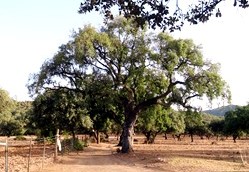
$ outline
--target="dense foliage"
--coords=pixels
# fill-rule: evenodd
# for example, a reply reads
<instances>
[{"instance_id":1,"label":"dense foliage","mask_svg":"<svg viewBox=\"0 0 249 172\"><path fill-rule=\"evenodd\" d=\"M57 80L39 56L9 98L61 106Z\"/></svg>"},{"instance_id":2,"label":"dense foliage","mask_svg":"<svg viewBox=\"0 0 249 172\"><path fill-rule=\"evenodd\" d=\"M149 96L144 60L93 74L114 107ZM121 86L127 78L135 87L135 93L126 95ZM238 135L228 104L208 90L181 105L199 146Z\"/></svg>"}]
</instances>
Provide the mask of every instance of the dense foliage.
<instances>
[{"instance_id":1,"label":"dense foliage","mask_svg":"<svg viewBox=\"0 0 249 172\"><path fill-rule=\"evenodd\" d=\"M29 110L31 109L31 102L27 101L22 102L18 102L13 99L9 96L8 92L2 89L0 89L0 135L4 135L8 136L15 135L20 135L26 133L27 129L28 117Z\"/></svg>"},{"instance_id":2,"label":"dense foliage","mask_svg":"<svg viewBox=\"0 0 249 172\"><path fill-rule=\"evenodd\" d=\"M55 133L56 129L60 129L62 131L70 131L75 139L75 132L80 129L88 129L92 127L92 122L88 114L86 108L85 110L84 102L79 95L75 95L74 92L59 90L48 90L42 94L37 97L32 103L33 107L29 117L29 127L34 129L36 135L48 136Z\"/></svg>"},{"instance_id":3,"label":"dense foliage","mask_svg":"<svg viewBox=\"0 0 249 172\"><path fill-rule=\"evenodd\" d=\"M248 134L249 132L249 105L241 107L239 107L234 110L235 111L230 111L225 114L225 118L224 131L226 135L230 135L233 136L234 142L236 142L236 139L244 134Z\"/></svg>"},{"instance_id":4,"label":"dense foliage","mask_svg":"<svg viewBox=\"0 0 249 172\"><path fill-rule=\"evenodd\" d=\"M165 133L169 128L171 125L170 113L173 113L173 110L168 109L164 109L162 106L158 105L151 107L143 111L141 111L141 113L139 116L137 124L137 131L143 133L146 137L146 143L154 143L155 137L156 139L157 134L161 133Z\"/></svg>"}]
</instances>

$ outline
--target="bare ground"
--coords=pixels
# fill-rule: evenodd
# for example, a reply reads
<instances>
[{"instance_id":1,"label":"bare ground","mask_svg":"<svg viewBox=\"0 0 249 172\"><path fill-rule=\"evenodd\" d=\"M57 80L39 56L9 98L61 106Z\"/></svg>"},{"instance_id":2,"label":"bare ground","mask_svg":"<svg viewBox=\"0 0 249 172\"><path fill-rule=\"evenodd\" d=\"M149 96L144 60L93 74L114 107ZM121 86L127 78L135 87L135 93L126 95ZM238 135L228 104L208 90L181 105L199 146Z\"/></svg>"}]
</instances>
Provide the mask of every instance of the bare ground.
<instances>
[{"instance_id":1,"label":"bare ground","mask_svg":"<svg viewBox=\"0 0 249 172\"><path fill-rule=\"evenodd\" d=\"M153 145L142 144L143 139L134 144L134 153L128 154L121 154L116 152L117 147L115 147L115 142L96 144L92 144L83 151L78 153L71 153L65 156L59 156L57 164L47 166L42 170L38 170L41 172L81 172L85 171L90 172L158 172L162 171L173 172L192 172L231 171L249 171L249 167L247 164L248 160L248 140L239 140L236 144L232 142L232 140L221 141L217 142L213 140L197 140L191 144L189 138L179 142L172 139L165 140L159 137Z\"/></svg>"}]
</instances>

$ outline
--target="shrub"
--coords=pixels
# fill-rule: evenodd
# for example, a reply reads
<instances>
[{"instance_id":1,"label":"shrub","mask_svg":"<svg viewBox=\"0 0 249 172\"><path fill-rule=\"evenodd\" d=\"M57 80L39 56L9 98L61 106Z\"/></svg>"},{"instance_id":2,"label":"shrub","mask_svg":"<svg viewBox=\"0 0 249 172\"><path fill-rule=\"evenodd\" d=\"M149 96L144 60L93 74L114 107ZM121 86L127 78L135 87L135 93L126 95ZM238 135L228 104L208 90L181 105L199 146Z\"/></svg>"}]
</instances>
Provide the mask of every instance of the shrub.
<instances>
[{"instance_id":1,"label":"shrub","mask_svg":"<svg viewBox=\"0 0 249 172\"><path fill-rule=\"evenodd\" d=\"M18 140L22 141L23 140L27 140L24 136L20 135L19 135L15 137L14 140Z\"/></svg>"},{"instance_id":2,"label":"shrub","mask_svg":"<svg viewBox=\"0 0 249 172\"><path fill-rule=\"evenodd\" d=\"M55 144L55 138L51 137L46 137L45 139L47 144Z\"/></svg>"},{"instance_id":3,"label":"shrub","mask_svg":"<svg viewBox=\"0 0 249 172\"><path fill-rule=\"evenodd\" d=\"M73 148L78 151L80 151L84 149L84 147L86 147L87 146L85 142L78 140L80 139L75 139L73 144Z\"/></svg>"}]
</instances>

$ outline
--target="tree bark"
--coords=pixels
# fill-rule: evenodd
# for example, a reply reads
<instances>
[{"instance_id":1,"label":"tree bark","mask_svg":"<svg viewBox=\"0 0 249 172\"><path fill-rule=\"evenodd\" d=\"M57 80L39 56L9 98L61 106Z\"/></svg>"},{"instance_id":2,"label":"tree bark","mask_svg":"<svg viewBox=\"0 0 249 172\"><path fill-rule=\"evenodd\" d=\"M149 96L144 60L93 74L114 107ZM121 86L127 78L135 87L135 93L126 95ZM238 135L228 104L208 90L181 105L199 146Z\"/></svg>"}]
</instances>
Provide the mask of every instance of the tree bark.
<instances>
[{"instance_id":1,"label":"tree bark","mask_svg":"<svg viewBox=\"0 0 249 172\"><path fill-rule=\"evenodd\" d=\"M119 142L117 146L122 146L123 138L123 132L124 132L123 130L120 136ZM117 139L118 141L118 138Z\"/></svg>"},{"instance_id":2,"label":"tree bark","mask_svg":"<svg viewBox=\"0 0 249 172\"><path fill-rule=\"evenodd\" d=\"M146 143L147 145L150 141L151 136L151 132L144 132L144 134L146 138L145 144Z\"/></svg>"},{"instance_id":3,"label":"tree bark","mask_svg":"<svg viewBox=\"0 0 249 172\"><path fill-rule=\"evenodd\" d=\"M191 138L191 142L195 141L193 139L193 134L191 132L190 136Z\"/></svg>"},{"instance_id":4,"label":"tree bark","mask_svg":"<svg viewBox=\"0 0 249 172\"><path fill-rule=\"evenodd\" d=\"M164 136L165 140L169 139L167 137L167 133L165 131Z\"/></svg>"},{"instance_id":5,"label":"tree bark","mask_svg":"<svg viewBox=\"0 0 249 172\"><path fill-rule=\"evenodd\" d=\"M235 134L233 134L233 140L235 144L236 142L236 140L238 136Z\"/></svg>"},{"instance_id":6,"label":"tree bark","mask_svg":"<svg viewBox=\"0 0 249 172\"><path fill-rule=\"evenodd\" d=\"M131 125L127 124L125 124L124 129L122 141L122 153L128 153L133 152L133 141L134 127L131 123Z\"/></svg>"},{"instance_id":7,"label":"tree bark","mask_svg":"<svg viewBox=\"0 0 249 172\"><path fill-rule=\"evenodd\" d=\"M177 137L177 141L181 141L181 134L176 134L178 135L174 135Z\"/></svg>"},{"instance_id":8,"label":"tree bark","mask_svg":"<svg viewBox=\"0 0 249 172\"><path fill-rule=\"evenodd\" d=\"M73 140L75 140L76 136L76 135L73 129L70 131L72 132Z\"/></svg>"},{"instance_id":9,"label":"tree bark","mask_svg":"<svg viewBox=\"0 0 249 172\"><path fill-rule=\"evenodd\" d=\"M133 152L133 139L134 131L134 127L137 117L137 115L133 113L130 113L129 116L127 114L126 117L123 129L122 136L122 147L121 152L124 153L128 153Z\"/></svg>"},{"instance_id":10,"label":"tree bark","mask_svg":"<svg viewBox=\"0 0 249 172\"><path fill-rule=\"evenodd\" d=\"M95 130L97 131L93 130L93 133L92 133L97 144L101 143L100 142L100 134L99 130Z\"/></svg>"},{"instance_id":11,"label":"tree bark","mask_svg":"<svg viewBox=\"0 0 249 172\"><path fill-rule=\"evenodd\" d=\"M97 144L101 143L100 142L100 134L98 129L97 131Z\"/></svg>"},{"instance_id":12,"label":"tree bark","mask_svg":"<svg viewBox=\"0 0 249 172\"><path fill-rule=\"evenodd\" d=\"M154 132L150 131L148 132L144 132L145 137L146 135L146 139L145 143L150 144L154 144L155 143L155 139L157 135L159 132Z\"/></svg>"},{"instance_id":13,"label":"tree bark","mask_svg":"<svg viewBox=\"0 0 249 172\"><path fill-rule=\"evenodd\" d=\"M154 144L155 143L155 139L157 135L159 132L156 132L152 134L150 140L150 144Z\"/></svg>"}]
</instances>

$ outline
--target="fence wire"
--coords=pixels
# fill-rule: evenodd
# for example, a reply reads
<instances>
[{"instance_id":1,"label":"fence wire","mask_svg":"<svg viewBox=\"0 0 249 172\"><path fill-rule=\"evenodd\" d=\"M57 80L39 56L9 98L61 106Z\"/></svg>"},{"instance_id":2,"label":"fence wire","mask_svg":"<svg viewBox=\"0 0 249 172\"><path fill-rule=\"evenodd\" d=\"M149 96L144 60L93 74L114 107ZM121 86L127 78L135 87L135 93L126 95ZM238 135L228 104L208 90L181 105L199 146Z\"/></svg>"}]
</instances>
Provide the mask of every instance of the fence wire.
<instances>
[{"instance_id":1,"label":"fence wire","mask_svg":"<svg viewBox=\"0 0 249 172\"><path fill-rule=\"evenodd\" d=\"M6 138L0 138L0 171L7 172L27 172L38 171L42 169L46 166L54 162L55 152L55 143L56 137L42 138L40 139L28 137L23 138L23 140L16 140L16 137L7 138L8 142L7 147L8 152L7 153L7 162L6 159L6 155L5 146ZM73 144L73 139L69 138L69 139L60 139L62 151L58 151L58 156L68 154L73 151L75 151ZM57 147L58 150L58 146Z\"/></svg>"}]
</instances>

